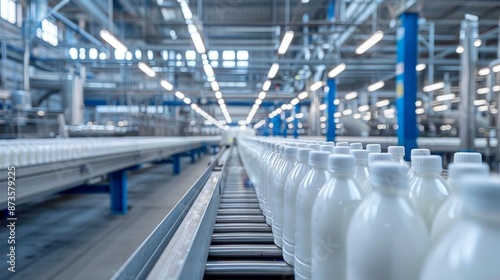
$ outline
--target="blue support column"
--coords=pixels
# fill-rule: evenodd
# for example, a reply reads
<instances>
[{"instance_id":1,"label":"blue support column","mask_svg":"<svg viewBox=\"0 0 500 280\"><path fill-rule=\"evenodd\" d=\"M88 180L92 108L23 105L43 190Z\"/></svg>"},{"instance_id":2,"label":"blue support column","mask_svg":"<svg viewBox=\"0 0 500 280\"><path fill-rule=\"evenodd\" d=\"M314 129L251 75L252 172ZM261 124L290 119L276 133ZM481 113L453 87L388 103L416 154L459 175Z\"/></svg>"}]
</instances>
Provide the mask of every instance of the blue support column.
<instances>
[{"instance_id":1,"label":"blue support column","mask_svg":"<svg viewBox=\"0 0 500 280\"><path fill-rule=\"evenodd\" d=\"M290 116L290 112L289 110L285 110L285 119L283 132L283 136L285 139L288 135L288 123L287 125L286 119Z\"/></svg>"},{"instance_id":2,"label":"blue support column","mask_svg":"<svg viewBox=\"0 0 500 280\"><path fill-rule=\"evenodd\" d=\"M298 124L299 122L297 118L294 118L293 125L294 125L293 134L294 138L297 139L299 135L298 132ZM296 104L294 109L295 115L299 113L300 113L300 105Z\"/></svg>"},{"instance_id":3,"label":"blue support column","mask_svg":"<svg viewBox=\"0 0 500 280\"><path fill-rule=\"evenodd\" d=\"M273 127L273 136L279 136L281 133L280 127L281 125L281 119L279 114L278 116L276 116L272 119Z\"/></svg>"},{"instance_id":4,"label":"blue support column","mask_svg":"<svg viewBox=\"0 0 500 280\"><path fill-rule=\"evenodd\" d=\"M173 166L173 174L177 175L181 173L181 158L179 154L172 156Z\"/></svg>"},{"instance_id":5,"label":"blue support column","mask_svg":"<svg viewBox=\"0 0 500 280\"><path fill-rule=\"evenodd\" d=\"M194 164L195 163L196 155L196 150L191 150L190 152L191 164Z\"/></svg>"},{"instance_id":6,"label":"blue support column","mask_svg":"<svg viewBox=\"0 0 500 280\"><path fill-rule=\"evenodd\" d=\"M336 109L336 104L335 106L334 101L336 98L336 83L335 79L328 79L327 81L327 85L329 89L326 99L327 109L327 122L326 141L335 141L336 133L336 126L334 120L334 116Z\"/></svg>"},{"instance_id":7,"label":"blue support column","mask_svg":"<svg viewBox=\"0 0 500 280\"><path fill-rule=\"evenodd\" d=\"M268 137L270 135L269 130L269 125L271 122L270 117L269 119L266 115L266 123L261 127L263 132L262 131L263 136Z\"/></svg>"},{"instance_id":8,"label":"blue support column","mask_svg":"<svg viewBox=\"0 0 500 280\"><path fill-rule=\"evenodd\" d=\"M125 215L127 212L127 170L120 170L109 174L110 186L110 210L111 214L120 215Z\"/></svg>"},{"instance_id":9,"label":"blue support column","mask_svg":"<svg viewBox=\"0 0 500 280\"><path fill-rule=\"evenodd\" d=\"M417 93L417 73L416 68L418 56L418 13L407 12L402 14L400 17L402 25L397 32L397 51L396 82L396 90L397 98L396 102L398 114L398 128L397 132L398 140L398 145L405 146L406 154L406 160L410 160L411 149L416 148L418 133L415 101Z\"/></svg>"}]
</instances>

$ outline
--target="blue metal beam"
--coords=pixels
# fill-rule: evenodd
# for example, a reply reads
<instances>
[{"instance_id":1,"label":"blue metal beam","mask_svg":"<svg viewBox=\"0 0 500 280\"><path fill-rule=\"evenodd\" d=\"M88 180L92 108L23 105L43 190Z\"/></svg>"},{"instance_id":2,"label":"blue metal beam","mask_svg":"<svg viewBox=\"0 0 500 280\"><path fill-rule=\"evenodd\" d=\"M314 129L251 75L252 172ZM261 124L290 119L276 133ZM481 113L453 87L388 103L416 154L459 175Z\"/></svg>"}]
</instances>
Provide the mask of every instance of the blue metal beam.
<instances>
[{"instance_id":1,"label":"blue metal beam","mask_svg":"<svg viewBox=\"0 0 500 280\"><path fill-rule=\"evenodd\" d=\"M327 81L327 85L329 89L329 90L326 97L327 111L327 122L326 141L335 141L336 133L336 126L334 120L334 115L336 110L336 106L334 103L334 101L336 97L336 83L335 79L328 79Z\"/></svg>"},{"instance_id":2,"label":"blue metal beam","mask_svg":"<svg viewBox=\"0 0 500 280\"><path fill-rule=\"evenodd\" d=\"M124 170L120 170L109 174L110 186L110 197L111 201L110 206L110 210L111 214L120 215L125 215L127 212L127 171L125 168Z\"/></svg>"},{"instance_id":3,"label":"blue metal beam","mask_svg":"<svg viewBox=\"0 0 500 280\"><path fill-rule=\"evenodd\" d=\"M406 155L406 160L410 160L411 150L417 147L418 128L417 127L417 119L415 111L416 107L415 104L417 92L417 73L416 68L418 56L418 13L405 12L400 17L402 25L397 32L397 51L396 82L396 93L397 97L396 102L398 114L398 128L397 132L398 140L398 144L405 147Z\"/></svg>"},{"instance_id":4,"label":"blue metal beam","mask_svg":"<svg viewBox=\"0 0 500 280\"><path fill-rule=\"evenodd\" d=\"M297 139L299 135L298 132L298 124L299 122L297 118L294 118L293 125L294 125L293 134L294 138ZM298 104L294 106L294 109L295 115L299 113L300 113L300 104L299 106Z\"/></svg>"}]
</instances>

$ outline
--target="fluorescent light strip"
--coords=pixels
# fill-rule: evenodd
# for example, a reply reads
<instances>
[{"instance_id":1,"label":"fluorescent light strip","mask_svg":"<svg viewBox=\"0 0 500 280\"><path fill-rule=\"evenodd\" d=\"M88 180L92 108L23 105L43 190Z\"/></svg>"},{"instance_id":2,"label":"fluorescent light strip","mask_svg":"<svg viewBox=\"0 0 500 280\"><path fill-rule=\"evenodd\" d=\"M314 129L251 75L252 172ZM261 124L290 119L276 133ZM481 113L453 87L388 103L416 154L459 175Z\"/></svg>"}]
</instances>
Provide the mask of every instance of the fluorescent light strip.
<instances>
[{"instance_id":1,"label":"fluorescent light strip","mask_svg":"<svg viewBox=\"0 0 500 280\"><path fill-rule=\"evenodd\" d=\"M279 70L280 65L277 63L273 63L271 67L268 74L268 78L271 79L275 78L275 77L277 74Z\"/></svg>"},{"instance_id":2,"label":"fluorescent light strip","mask_svg":"<svg viewBox=\"0 0 500 280\"><path fill-rule=\"evenodd\" d=\"M217 91L215 92L215 96L217 99L221 99L222 97L222 93L219 91Z\"/></svg>"},{"instance_id":3,"label":"fluorescent light strip","mask_svg":"<svg viewBox=\"0 0 500 280\"><path fill-rule=\"evenodd\" d=\"M376 106L378 107L382 107L387 106L391 103L390 102L388 99L384 99L386 100L383 100L376 102Z\"/></svg>"},{"instance_id":4,"label":"fluorescent light strip","mask_svg":"<svg viewBox=\"0 0 500 280\"><path fill-rule=\"evenodd\" d=\"M347 100L351 100L357 97L358 95L359 94L355 91L350 93L349 93L345 95L345 99Z\"/></svg>"},{"instance_id":5,"label":"fluorescent light strip","mask_svg":"<svg viewBox=\"0 0 500 280\"><path fill-rule=\"evenodd\" d=\"M101 30L100 33L101 38L104 40L113 47L117 51L125 53L128 50L126 46L122 43L114 36L108 31L106 30Z\"/></svg>"},{"instance_id":6,"label":"fluorescent light strip","mask_svg":"<svg viewBox=\"0 0 500 280\"><path fill-rule=\"evenodd\" d=\"M287 51L292 41L294 36L294 32L292 31L287 31L284 36L278 50L278 54L281 55L285 54Z\"/></svg>"},{"instance_id":7,"label":"fluorescent light strip","mask_svg":"<svg viewBox=\"0 0 500 280\"><path fill-rule=\"evenodd\" d=\"M151 77L155 77L156 76L156 72L155 72L146 64L142 62L139 62L138 65L139 69L141 70L147 75Z\"/></svg>"},{"instance_id":8,"label":"fluorescent light strip","mask_svg":"<svg viewBox=\"0 0 500 280\"><path fill-rule=\"evenodd\" d=\"M309 93L305 91L303 92L302 92L298 95L298 99L302 100L308 97Z\"/></svg>"},{"instance_id":9,"label":"fluorescent light strip","mask_svg":"<svg viewBox=\"0 0 500 280\"><path fill-rule=\"evenodd\" d=\"M186 21L189 20L191 20L193 15L187 3L188 2L183 1L181 3L180 1L181 10L184 17Z\"/></svg>"},{"instance_id":10,"label":"fluorescent light strip","mask_svg":"<svg viewBox=\"0 0 500 280\"><path fill-rule=\"evenodd\" d=\"M176 93L175 91L175 96L180 99L184 99L185 96L182 92L178 91Z\"/></svg>"},{"instance_id":11,"label":"fluorescent light strip","mask_svg":"<svg viewBox=\"0 0 500 280\"><path fill-rule=\"evenodd\" d=\"M452 100L456 98L456 95L454 94L446 94L442 95L436 96L435 100L440 102L445 101Z\"/></svg>"},{"instance_id":12,"label":"fluorescent light strip","mask_svg":"<svg viewBox=\"0 0 500 280\"><path fill-rule=\"evenodd\" d=\"M421 63L423 64L418 64L416 67L416 71L420 72L421 71L425 70L426 68L426 64L425 64Z\"/></svg>"},{"instance_id":13,"label":"fluorescent light strip","mask_svg":"<svg viewBox=\"0 0 500 280\"><path fill-rule=\"evenodd\" d=\"M355 50L356 54L360 55L364 53L380 41L384 36L384 35L383 31L380 30L376 32L371 36L364 42Z\"/></svg>"},{"instance_id":14,"label":"fluorescent light strip","mask_svg":"<svg viewBox=\"0 0 500 280\"><path fill-rule=\"evenodd\" d=\"M267 92L269 90L271 86L271 82L270 80L266 80L263 85L262 89Z\"/></svg>"},{"instance_id":15,"label":"fluorescent light strip","mask_svg":"<svg viewBox=\"0 0 500 280\"><path fill-rule=\"evenodd\" d=\"M479 70L478 73L479 76L485 76L490 74L490 69L488 68L483 68Z\"/></svg>"},{"instance_id":16,"label":"fluorescent light strip","mask_svg":"<svg viewBox=\"0 0 500 280\"><path fill-rule=\"evenodd\" d=\"M261 91L258 96L258 98L262 100L265 99L266 95L266 92L265 91Z\"/></svg>"},{"instance_id":17,"label":"fluorescent light strip","mask_svg":"<svg viewBox=\"0 0 500 280\"><path fill-rule=\"evenodd\" d=\"M311 85L310 88L311 91L315 91L320 89L323 85L323 82L321 81L317 81L317 82Z\"/></svg>"},{"instance_id":18,"label":"fluorescent light strip","mask_svg":"<svg viewBox=\"0 0 500 280\"><path fill-rule=\"evenodd\" d=\"M220 89L218 84L217 81L213 81L212 83L211 81L211 86L213 91L216 92L220 90L218 89Z\"/></svg>"},{"instance_id":19,"label":"fluorescent light strip","mask_svg":"<svg viewBox=\"0 0 500 280\"><path fill-rule=\"evenodd\" d=\"M206 53L206 50L201 36L198 31L194 33L192 33L191 36L194 46L198 53L202 54Z\"/></svg>"},{"instance_id":20,"label":"fluorescent light strip","mask_svg":"<svg viewBox=\"0 0 500 280\"><path fill-rule=\"evenodd\" d=\"M204 67L205 75L206 73L207 77L213 77L215 75L212 67L210 64L206 64L202 67Z\"/></svg>"},{"instance_id":21,"label":"fluorescent light strip","mask_svg":"<svg viewBox=\"0 0 500 280\"><path fill-rule=\"evenodd\" d=\"M160 83L162 87L163 87L167 90L170 91L174 90L173 89L172 83L171 85L168 81L165 80L162 80Z\"/></svg>"},{"instance_id":22,"label":"fluorescent light strip","mask_svg":"<svg viewBox=\"0 0 500 280\"><path fill-rule=\"evenodd\" d=\"M449 110L447 109L449 108L448 105L437 105L439 106L435 106L431 109L433 109L433 111L438 112Z\"/></svg>"},{"instance_id":23,"label":"fluorescent light strip","mask_svg":"<svg viewBox=\"0 0 500 280\"><path fill-rule=\"evenodd\" d=\"M423 88L423 91L426 92L431 92L436 90L443 89L445 86L444 82L439 82L437 83L428 85Z\"/></svg>"},{"instance_id":24,"label":"fluorescent light strip","mask_svg":"<svg viewBox=\"0 0 500 280\"><path fill-rule=\"evenodd\" d=\"M378 90L384 87L385 83L384 81L379 81L375 83L368 86L367 90L370 92L373 92Z\"/></svg>"},{"instance_id":25,"label":"fluorescent light strip","mask_svg":"<svg viewBox=\"0 0 500 280\"><path fill-rule=\"evenodd\" d=\"M346 69L346 65L345 63L341 63L335 67L328 73L328 77L330 78L334 78L344 71Z\"/></svg>"},{"instance_id":26,"label":"fluorescent light strip","mask_svg":"<svg viewBox=\"0 0 500 280\"><path fill-rule=\"evenodd\" d=\"M483 87L485 88L481 88L477 89L477 94L482 95L489 93L489 91L490 91L488 87Z\"/></svg>"}]
</instances>

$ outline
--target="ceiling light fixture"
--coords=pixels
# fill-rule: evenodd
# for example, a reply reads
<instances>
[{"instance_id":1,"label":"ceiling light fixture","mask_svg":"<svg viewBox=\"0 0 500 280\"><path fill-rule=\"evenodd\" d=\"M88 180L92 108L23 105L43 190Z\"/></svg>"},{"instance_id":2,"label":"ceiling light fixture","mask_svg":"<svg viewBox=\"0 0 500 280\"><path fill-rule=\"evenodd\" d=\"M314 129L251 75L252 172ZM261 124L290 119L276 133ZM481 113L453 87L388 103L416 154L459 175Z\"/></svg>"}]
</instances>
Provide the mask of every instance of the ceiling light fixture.
<instances>
[{"instance_id":1,"label":"ceiling light fixture","mask_svg":"<svg viewBox=\"0 0 500 280\"><path fill-rule=\"evenodd\" d=\"M319 90L323 85L323 82L322 81L318 81L316 82L310 86L310 90L313 91Z\"/></svg>"},{"instance_id":2,"label":"ceiling light fixture","mask_svg":"<svg viewBox=\"0 0 500 280\"><path fill-rule=\"evenodd\" d=\"M346 69L346 65L345 63L341 63L335 67L328 73L328 77L330 78L334 78L344 71Z\"/></svg>"},{"instance_id":3,"label":"ceiling light fixture","mask_svg":"<svg viewBox=\"0 0 500 280\"><path fill-rule=\"evenodd\" d=\"M309 94L307 93L309 92L303 91L305 92L301 92L298 96L298 99L302 100L303 99L307 98Z\"/></svg>"},{"instance_id":4,"label":"ceiling light fixture","mask_svg":"<svg viewBox=\"0 0 500 280\"><path fill-rule=\"evenodd\" d=\"M375 83L368 86L367 90L370 92L373 92L378 90L384 87L385 83L384 81L379 81Z\"/></svg>"},{"instance_id":5,"label":"ceiling light fixture","mask_svg":"<svg viewBox=\"0 0 500 280\"><path fill-rule=\"evenodd\" d=\"M292 31L287 31L284 36L278 50L278 54L282 55L286 53L292 41L294 36L294 32Z\"/></svg>"},{"instance_id":6,"label":"ceiling light fixture","mask_svg":"<svg viewBox=\"0 0 500 280\"><path fill-rule=\"evenodd\" d=\"M273 63L271 67L268 74L268 78L271 79L275 78L275 77L277 74L279 70L280 65L277 63Z\"/></svg>"},{"instance_id":7,"label":"ceiling light fixture","mask_svg":"<svg viewBox=\"0 0 500 280\"><path fill-rule=\"evenodd\" d=\"M106 30L101 30L100 33L101 38L104 40L113 47L117 51L125 53L128 50L126 46L122 43L114 36L108 31Z\"/></svg>"},{"instance_id":8,"label":"ceiling light fixture","mask_svg":"<svg viewBox=\"0 0 500 280\"><path fill-rule=\"evenodd\" d=\"M426 64L422 63L423 64L418 64L416 67L416 71L420 72L421 71L425 70L426 68Z\"/></svg>"},{"instance_id":9,"label":"ceiling light fixture","mask_svg":"<svg viewBox=\"0 0 500 280\"><path fill-rule=\"evenodd\" d=\"M364 53L380 41L384 36L384 35L383 31L380 30L376 32L371 36L364 42L355 50L356 54L360 55Z\"/></svg>"},{"instance_id":10,"label":"ceiling light fixture","mask_svg":"<svg viewBox=\"0 0 500 280\"><path fill-rule=\"evenodd\" d=\"M168 81L165 80L162 80L160 83L162 87L163 87L167 90L170 91L174 90L173 89L172 83L171 85Z\"/></svg>"},{"instance_id":11,"label":"ceiling light fixture","mask_svg":"<svg viewBox=\"0 0 500 280\"><path fill-rule=\"evenodd\" d=\"M271 82L270 80L266 80L263 85L262 90L267 92L270 88L271 86Z\"/></svg>"},{"instance_id":12,"label":"ceiling light fixture","mask_svg":"<svg viewBox=\"0 0 500 280\"><path fill-rule=\"evenodd\" d=\"M347 100L351 100L357 97L358 95L359 94L355 91L350 93L349 93L345 95L345 99Z\"/></svg>"},{"instance_id":13,"label":"ceiling light fixture","mask_svg":"<svg viewBox=\"0 0 500 280\"><path fill-rule=\"evenodd\" d=\"M437 83L432 84L425 86L424 85L423 91L426 92L431 92L436 90L443 89L445 86L444 82L439 82Z\"/></svg>"},{"instance_id":14,"label":"ceiling light fixture","mask_svg":"<svg viewBox=\"0 0 500 280\"><path fill-rule=\"evenodd\" d=\"M142 62L139 62L138 65L139 69L143 71L144 73L150 77L154 77L156 76L156 72L151 69L148 65Z\"/></svg>"}]
</instances>

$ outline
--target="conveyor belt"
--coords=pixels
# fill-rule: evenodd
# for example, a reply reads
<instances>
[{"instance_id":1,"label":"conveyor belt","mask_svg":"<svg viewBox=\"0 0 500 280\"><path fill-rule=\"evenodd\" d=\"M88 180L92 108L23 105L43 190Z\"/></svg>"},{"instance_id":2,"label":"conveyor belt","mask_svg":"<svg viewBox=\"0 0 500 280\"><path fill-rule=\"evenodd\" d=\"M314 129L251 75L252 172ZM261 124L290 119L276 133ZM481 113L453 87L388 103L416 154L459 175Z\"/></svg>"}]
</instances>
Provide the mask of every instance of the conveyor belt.
<instances>
[{"instance_id":1,"label":"conveyor belt","mask_svg":"<svg viewBox=\"0 0 500 280\"><path fill-rule=\"evenodd\" d=\"M238 154L237 149L233 149L226 163L227 177L223 185L221 200L215 224L207 262L205 270L205 279L243 279L247 278L272 279L281 279L293 277L293 268L284 262L281 249L274 244L273 239L272 229L265 221L265 217L259 207L259 203L254 188L249 184L247 175Z\"/></svg>"}]
</instances>

